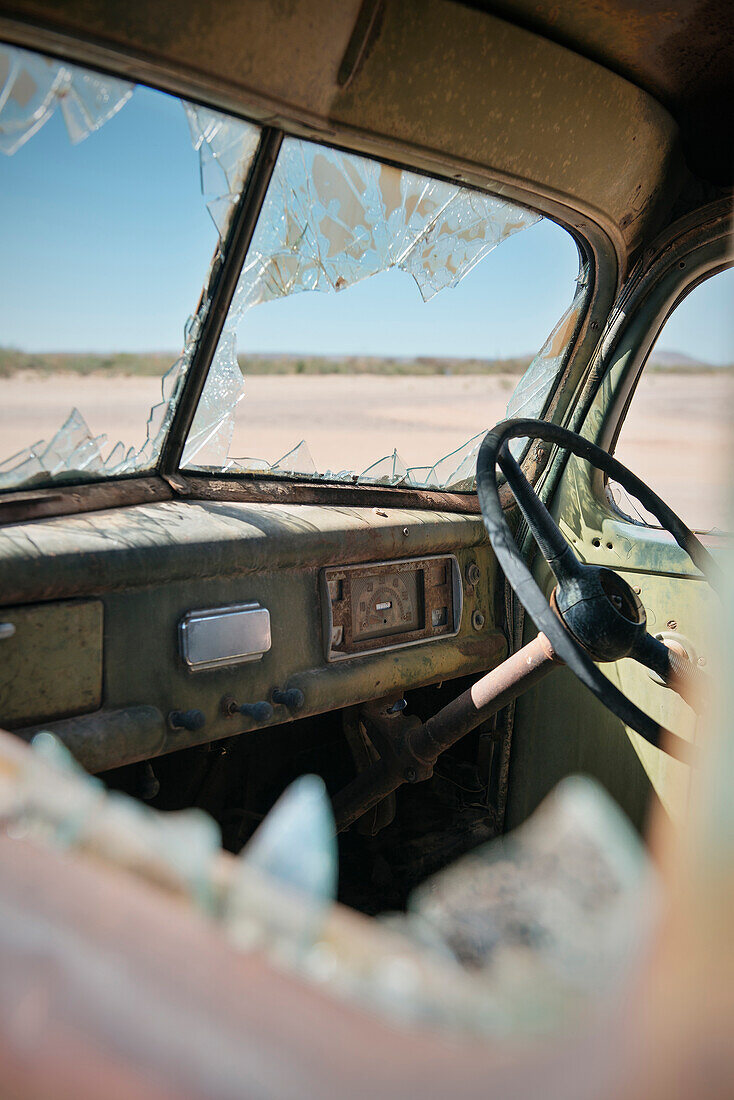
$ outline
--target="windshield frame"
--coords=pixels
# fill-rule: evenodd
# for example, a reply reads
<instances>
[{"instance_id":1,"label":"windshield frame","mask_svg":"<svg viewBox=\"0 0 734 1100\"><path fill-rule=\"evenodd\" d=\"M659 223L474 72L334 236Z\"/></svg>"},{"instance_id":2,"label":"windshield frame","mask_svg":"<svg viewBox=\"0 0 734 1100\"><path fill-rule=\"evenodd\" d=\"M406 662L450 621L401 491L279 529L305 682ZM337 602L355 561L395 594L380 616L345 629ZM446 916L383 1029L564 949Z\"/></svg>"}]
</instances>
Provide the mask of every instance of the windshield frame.
<instances>
[{"instance_id":1,"label":"windshield frame","mask_svg":"<svg viewBox=\"0 0 734 1100\"><path fill-rule=\"evenodd\" d=\"M327 478L321 474L316 478L295 474L286 475L264 471L235 471L203 470L181 466L184 449L215 355L243 267L262 212L281 146L286 138L300 136L297 132L279 127L267 127L262 130L261 142L222 250L223 258L219 281L212 290L209 311L204 319L179 401L159 459L159 470L163 476L183 477L197 484L200 479L214 479L230 487L241 482L258 487L257 498L268 497L282 499L285 486L290 486L289 499L297 499L292 490L318 485L340 490L338 498L343 499L343 492L361 488L377 489L406 494L418 493L450 498L452 506L462 498L476 498L476 489L457 491L438 488L358 483L356 473L352 482ZM578 301L578 314L544 401L542 415L558 404L557 389L566 372L588 313L595 287L594 267L586 244L571 227L543 214L544 218L554 222L574 239L579 255L579 289L569 308ZM311 135L308 143L341 153L365 155L352 147L332 141L319 140ZM371 154L371 161L403 171L415 171L411 165ZM500 198L495 191L461 183L462 189ZM456 185L456 181L445 175L430 173L430 178ZM324 493L308 493L310 500L322 498ZM513 205L539 213L530 207L513 201ZM270 495L265 491L272 483L277 487ZM529 440L522 454L523 458L530 446Z\"/></svg>"}]
</instances>

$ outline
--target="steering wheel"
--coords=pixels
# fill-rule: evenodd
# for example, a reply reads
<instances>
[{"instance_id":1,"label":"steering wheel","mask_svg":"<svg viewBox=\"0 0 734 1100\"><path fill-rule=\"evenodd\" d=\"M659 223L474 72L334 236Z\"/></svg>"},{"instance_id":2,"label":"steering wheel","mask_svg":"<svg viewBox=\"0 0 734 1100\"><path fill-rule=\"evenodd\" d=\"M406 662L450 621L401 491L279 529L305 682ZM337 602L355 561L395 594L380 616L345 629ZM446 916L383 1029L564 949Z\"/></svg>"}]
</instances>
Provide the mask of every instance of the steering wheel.
<instances>
[{"instance_id":1,"label":"steering wheel","mask_svg":"<svg viewBox=\"0 0 734 1100\"><path fill-rule=\"evenodd\" d=\"M660 675L665 682L677 681L682 695L698 674L696 668L648 633L644 606L628 583L610 568L581 563L509 451L509 440L525 436L558 445L614 478L660 522L714 587L720 587L722 574L708 551L672 510L635 475L605 451L575 433L545 421L518 418L501 422L484 437L477 459L477 490L484 523L494 550L506 578L540 632L544 633L558 656L605 706L655 747L665 738L665 752L691 763L693 756L692 745L652 720L603 675L594 662L610 662L628 656ZM538 547L558 582L549 602L534 579L515 542L502 509L496 477L497 466L505 476Z\"/></svg>"}]
</instances>

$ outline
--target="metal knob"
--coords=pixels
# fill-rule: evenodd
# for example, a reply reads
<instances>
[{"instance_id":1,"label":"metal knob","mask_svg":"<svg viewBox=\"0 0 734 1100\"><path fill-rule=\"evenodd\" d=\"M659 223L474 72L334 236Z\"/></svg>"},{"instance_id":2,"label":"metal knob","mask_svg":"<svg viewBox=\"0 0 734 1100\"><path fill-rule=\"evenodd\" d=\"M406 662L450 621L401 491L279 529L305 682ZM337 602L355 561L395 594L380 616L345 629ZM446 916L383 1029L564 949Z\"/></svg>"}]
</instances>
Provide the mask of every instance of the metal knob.
<instances>
[{"instance_id":1,"label":"metal knob","mask_svg":"<svg viewBox=\"0 0 734 1100\"><path fill-rule=\"evenodd\" d=\"M475 561L472 561L467 564L465 572L466 579L469 585L476 586L481 579L481 572L478 565Z\"/></svg>"},{"instance_id":2,"label":"metal knob","mask_svg":"<svg viewBox=\"0 0 734 1100\"><path fill-rule=\"evenodd\" d=\"M149 762L144 762L139 766L138 777L138 793L140 798L145 801L149 801L155 798L158 794L160 790L160 783Z\"/></svg>"},{"instance_id":3,"label":"metal knob","mask_svg":"<svg viewBox=\"0 0 734 1100\"><path fill-rule=\"evenodd\" d=\"M206 718L202 711L194 709L184 711L178 710L171 710L168 715L168 724L171 729L182 729L190 731L196 731L202 728L206 722Z\"/></svg>"},{"instance_id":4,"label":"metal knob","mask_svg":"<svg viewBox=\"0 0 734 1100\"><path fill-rule=\"evenodd\" d=\"M238 713L251 718L259 723L268 721L272 718L274 713L272 705L266 701L260 701L253 703L248 703L238 704L236 700L231 696L226 696L221 703L225 714L231 717Z\"/></svg>"},{"instance_id":5,"label":"metal knob","mask_svg":"<svg viewBox=\"0 0 734 1100\"><path fill-rule=\"evenodd\" d=\"M284 705L287 709L296 710L303 706L305 699L304 693L300 689L294 688L283 690L275 688L272 693L272 702L277 705Z\"/></svg>"}]
</instances>

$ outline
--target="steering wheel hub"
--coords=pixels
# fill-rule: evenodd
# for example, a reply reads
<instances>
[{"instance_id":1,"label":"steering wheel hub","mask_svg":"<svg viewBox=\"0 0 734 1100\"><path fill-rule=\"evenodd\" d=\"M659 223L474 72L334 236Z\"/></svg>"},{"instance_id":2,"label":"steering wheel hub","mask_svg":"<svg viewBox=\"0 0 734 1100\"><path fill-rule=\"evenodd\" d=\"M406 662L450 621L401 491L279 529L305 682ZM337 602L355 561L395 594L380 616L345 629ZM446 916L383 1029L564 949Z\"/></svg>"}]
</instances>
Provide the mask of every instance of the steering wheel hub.
<instances>
[{"instance_id":1,"label":"steering wheel hub","mask_svg":"<svg viewBox=\"0 0 734 1100\"><path fill-rule=\"evenodd\" d=\"M554 589L551 599L569 632L596 662L610 662L632 655L638 650L647 631L646 613L641 601L628 583L612 570L605 567L585 565L581 567L577 578L568 579Z\"/></svg>"}]
</instances>

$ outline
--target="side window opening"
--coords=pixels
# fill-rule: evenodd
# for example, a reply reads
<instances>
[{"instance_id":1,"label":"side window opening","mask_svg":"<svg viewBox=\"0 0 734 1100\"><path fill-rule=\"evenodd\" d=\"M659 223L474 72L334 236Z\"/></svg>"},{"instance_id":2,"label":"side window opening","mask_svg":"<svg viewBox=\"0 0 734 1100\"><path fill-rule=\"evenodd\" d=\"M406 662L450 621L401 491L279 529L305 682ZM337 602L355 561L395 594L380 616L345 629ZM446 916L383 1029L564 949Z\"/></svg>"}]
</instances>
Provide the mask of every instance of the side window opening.
<instances>
[{"instance_id":1,"label":"side window opening","mask_svg":"<svg viewBox=\"0 0 734 1100\"><path fill-rule=\"evenodd\" d=\"M615 448L615 456L646 482L692 529L707 532L730 530L728 489L731 466L731 423L734 377L734 267L713 276L693 289L680 303L663 326L637 384ZM659 524L615 482L609 481L606 489L616 507L637 522L653 527Z\"/></svg>"}]
</instances>

